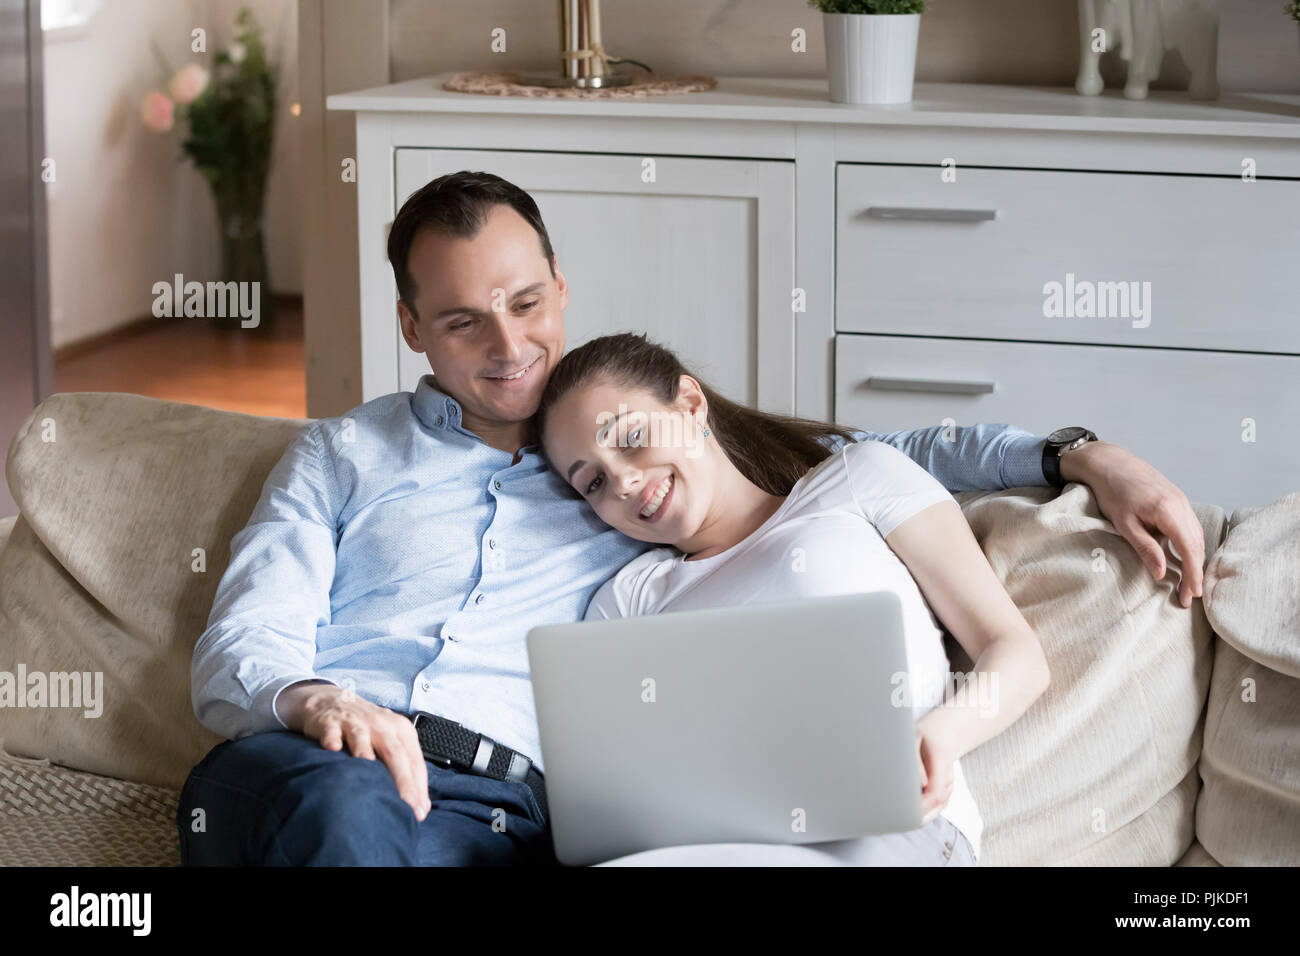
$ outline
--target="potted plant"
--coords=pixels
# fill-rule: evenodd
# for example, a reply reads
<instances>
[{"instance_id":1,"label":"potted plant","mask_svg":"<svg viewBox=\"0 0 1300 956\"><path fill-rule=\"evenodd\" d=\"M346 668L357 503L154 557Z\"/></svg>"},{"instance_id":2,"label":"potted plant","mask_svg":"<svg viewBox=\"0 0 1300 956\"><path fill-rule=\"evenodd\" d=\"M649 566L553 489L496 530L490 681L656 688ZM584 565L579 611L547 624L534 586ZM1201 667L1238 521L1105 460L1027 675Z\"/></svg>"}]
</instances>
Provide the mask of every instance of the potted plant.
<instances>
[{"instance_id":1,"label":"potted plant","mask_svg":"<svg viewBox=\"0 0 1300 956\"><path fill-rule=\"evenodd\" d=\"M1288 0L1284 8L1285 11L1297 24L1300 28L1300 0Z\"/></svg>"},{"instance_id":2,"label":"potted plant","mask_svg":"<svg viewBox=\"0 0 1300 956\"><path fill-rule=\"evenodd\" d=\"M213 54L211 72L198 63L188 64L173 74L167 92L150 92L141 104L142 123L156 132L166 132L179 118L189 125L181 149L208 182L216 208L220 232L220 275L222 282L259 283L260 328L270 328L274 310L267 264L263 215L276 121L278 66L267 58L260 28L251 10L245 7L237 11L235 40ZM212 318L215 324L237 326L241 317ZM163 66L170 72L163 56L154 48Z\"/></svg>"},{"instance_id":3,"label":"potted plant","mask_svg":"<svg viewBox=\"0 0 1300 956\"><path fill-rule=\"evenodd\" d=\"M828 76L831 100L838 103L869 104L905 103L911 101L920 19L926 0L809 0L809 5L823 13Z\"/></svg>"}]
</instances>

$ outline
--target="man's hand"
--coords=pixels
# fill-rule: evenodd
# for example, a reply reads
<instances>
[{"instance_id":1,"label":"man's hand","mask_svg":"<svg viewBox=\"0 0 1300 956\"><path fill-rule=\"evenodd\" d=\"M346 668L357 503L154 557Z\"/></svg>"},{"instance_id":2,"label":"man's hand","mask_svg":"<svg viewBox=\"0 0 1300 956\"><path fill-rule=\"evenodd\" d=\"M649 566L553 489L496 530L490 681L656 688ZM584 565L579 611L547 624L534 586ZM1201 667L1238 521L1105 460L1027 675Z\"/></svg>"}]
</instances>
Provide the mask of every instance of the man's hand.
<instances>
[{"instance_id":1,"label":"man's hand","mask_svg":"<svg viewBox=\"0 0 1300 956\"><path fill-rule=\"evenodd\" d=\"M1064 481L1086 483L1092 490L1102 513L1132 546L1155 579L1162 580L1167 570L1164 550L1152 533L1163 534L1169 538L1182 563L1180 598L1182 606L1189 607L1194 597L1202 597L1205 551L1204 532L1185 494L1154 468L1121 447L1097 440L1064 455L1059 462Z\"/></svg>"},{"instance_id":2,"label":"man's hand","mask_svg":"<svg viewBox=\"0 0 1300 956\"><path fill-rule=\"evenodd\" d=\"M423 820L432 808L428 793L428 771L413 723L407 718L389 709L377 706L350 690L323 683L297 683L281 691L276 703L276 710L287 727L319 741L323 748L339 752L345 744L354 757L373 760L377 757L385 764L396 782L401 798L410 805L418 820Z\"/></svg>"}]
</instances>

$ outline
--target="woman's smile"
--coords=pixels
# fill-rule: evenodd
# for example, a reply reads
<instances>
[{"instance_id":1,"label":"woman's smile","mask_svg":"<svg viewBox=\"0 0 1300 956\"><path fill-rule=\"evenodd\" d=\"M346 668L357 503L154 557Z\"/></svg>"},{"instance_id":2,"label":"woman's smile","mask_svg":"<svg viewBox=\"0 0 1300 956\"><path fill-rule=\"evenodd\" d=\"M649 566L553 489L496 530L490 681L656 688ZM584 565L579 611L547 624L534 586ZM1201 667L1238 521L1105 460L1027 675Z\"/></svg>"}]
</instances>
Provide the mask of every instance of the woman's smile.
<instances>
[{"instance_id":1,"label":"woman's smile","mask_svg":"<svg viewBox=\"0 0 1300 956\"><path fill-rule=\"evenodd\" d=\"M649 489L640 500L641 505L637 516L639 520L653 523L661 519L666 512L668 503L671 499L675 484L675 477L671 473Z\"/></svg>"}]
</instances>

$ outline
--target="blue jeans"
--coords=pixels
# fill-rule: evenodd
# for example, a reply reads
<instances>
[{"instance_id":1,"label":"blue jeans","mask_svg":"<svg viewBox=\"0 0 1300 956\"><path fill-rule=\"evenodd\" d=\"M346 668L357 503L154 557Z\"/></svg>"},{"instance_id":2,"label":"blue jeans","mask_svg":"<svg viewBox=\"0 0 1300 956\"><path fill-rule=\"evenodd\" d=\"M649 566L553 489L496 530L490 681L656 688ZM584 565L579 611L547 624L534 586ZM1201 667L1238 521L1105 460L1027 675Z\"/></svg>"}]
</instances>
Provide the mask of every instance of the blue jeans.
<instances>
[{"instance_id":1,"label":"blue jeans","mask_svg":"<svg viewBox=\"0 0 1300 956\"><path fill-rule=\"evenodd\" d=\"M928 824L911 831L886 834L850 840L836 841L804 845L809 849L822 853L847 865L862 866L951 866L955 867L976 866L977 862L972 846L966 836L941 813Z\"/></svg>"},{"instance_id":2,"label":"blue jeans","mask_svg":"<svg viewBox=\"0 0 1300 956\"><path fill-rule=\"evenodd\" d=\"M181 793L177 816L184 865L375 865L379 866L556 865L549 829L530 790L525 785L457 772L427 762L432 809L422 822L400 797L392 774L381 761L358 759L346 751L327 751L314 740L292 731L260 733L218 745L192 770Z\"/></svg>"}]
</instances>

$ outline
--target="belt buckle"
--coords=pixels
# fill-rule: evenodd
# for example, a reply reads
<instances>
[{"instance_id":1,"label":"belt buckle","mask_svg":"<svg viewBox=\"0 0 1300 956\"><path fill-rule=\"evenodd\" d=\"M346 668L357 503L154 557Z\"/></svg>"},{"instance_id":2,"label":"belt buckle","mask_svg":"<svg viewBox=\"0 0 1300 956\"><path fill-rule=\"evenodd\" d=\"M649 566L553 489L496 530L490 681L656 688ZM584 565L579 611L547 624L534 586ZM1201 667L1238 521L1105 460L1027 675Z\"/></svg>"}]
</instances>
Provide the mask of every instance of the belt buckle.
<instances>
[{"instance_id":1,"label":"belt buckle","mask_svg":"<svg viewBox=\"0 0 1300 956\"><path fill-rule=\"evenodd\" d=\"M519 752L510 750L486 735L474 731L470 731L461 724L444 717L438 718L479 737L479 741L474 760L469 764L457 763L450 758L430 756L426 751L425 758L449 768L453 768L476 775L489 777L488 768L495 749L500 746L511 753L512 757L503 779L508 782L526 782L526 778L533 765L531 759ZM411 717L418 734L421 718L432 721L435 716L426 712L418 711Z\"/></svg>"}]
</instances>

